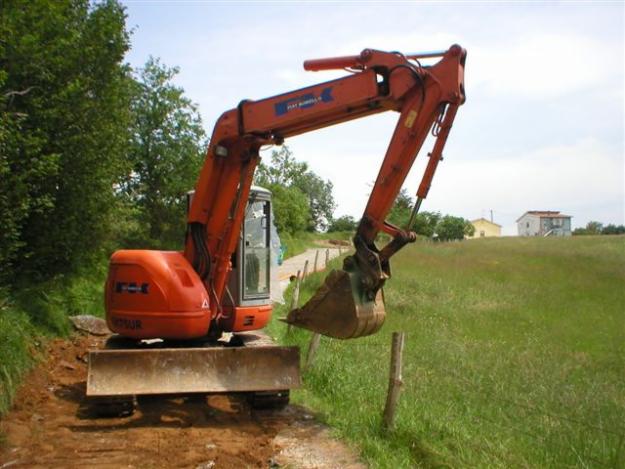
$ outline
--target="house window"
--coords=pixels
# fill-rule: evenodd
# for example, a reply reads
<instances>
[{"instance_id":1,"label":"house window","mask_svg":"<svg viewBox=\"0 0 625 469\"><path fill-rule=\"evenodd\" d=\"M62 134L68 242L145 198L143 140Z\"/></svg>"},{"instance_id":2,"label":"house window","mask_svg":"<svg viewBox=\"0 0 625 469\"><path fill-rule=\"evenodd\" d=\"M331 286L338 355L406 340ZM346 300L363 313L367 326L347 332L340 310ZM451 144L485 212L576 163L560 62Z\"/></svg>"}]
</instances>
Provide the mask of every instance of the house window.
<instances>
[{"instance_id":1,"label":"house window","mask_svg":"<svg viewBox=\"0 0 625 469\"><path fill-rule=\"evenodd\" d=\"M480 232L480 237L485 237L485 232L486 231L482 230Z\"/></svg>"},{"instance_id":2,"label":"house window","mask_svg":"<svg viewBox=\"0 0 625 469\"><path fill-rule=\"evenodd\" d=\"M526 228L529 228L530 225L529 222L530 221L526 222Z\"/></svg>"}]
</instances>

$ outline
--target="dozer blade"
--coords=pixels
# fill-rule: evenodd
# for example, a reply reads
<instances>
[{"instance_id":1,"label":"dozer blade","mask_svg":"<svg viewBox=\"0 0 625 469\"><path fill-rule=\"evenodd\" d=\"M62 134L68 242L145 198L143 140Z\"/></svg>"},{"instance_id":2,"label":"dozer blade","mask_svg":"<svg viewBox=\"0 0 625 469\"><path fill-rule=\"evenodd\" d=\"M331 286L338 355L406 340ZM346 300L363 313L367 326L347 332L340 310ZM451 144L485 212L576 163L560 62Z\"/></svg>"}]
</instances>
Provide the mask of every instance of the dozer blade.
<instances>
[{"instance_id":1,"label":"dozer blade","mask_svg":"<svg viewBox=\"0 0 625 469\"><path fill-rule=\"evenodd\" d=\"M384 303L381 290L378 291L374 300L368 299L360 284L360 275L355 272L348 272L344 270L332 270L324 283L310 300L301 308L295 309L288 314L285 322L294 326L307 329L326 336L341 339L355 338L370 335L378 331L383 324L385 317Z\"/></svg>"},{"instance_id":2,"label":"dozer blade","mask_svg":"<svg viewBox=\"0 0 625 469\"><path fill-rule=\"evenodd\" d=\"M297 347L263 346L259 347L218 347L182 348L103 350L90 352L86 396L113 396L254 391L277 391L300 387L299 352Z\"/></svg>"}]
</instances>

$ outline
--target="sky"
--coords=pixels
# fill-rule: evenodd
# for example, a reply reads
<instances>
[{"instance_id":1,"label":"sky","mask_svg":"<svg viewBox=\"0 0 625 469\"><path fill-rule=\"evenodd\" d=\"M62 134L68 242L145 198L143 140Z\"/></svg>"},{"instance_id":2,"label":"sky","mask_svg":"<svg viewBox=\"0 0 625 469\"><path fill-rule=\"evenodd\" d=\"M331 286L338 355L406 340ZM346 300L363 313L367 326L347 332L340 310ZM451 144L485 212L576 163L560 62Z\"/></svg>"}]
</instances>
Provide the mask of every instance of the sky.
<instances>
[{"instance_id":1,"label":"sky","mask_svg":"<svg viewBox=\"0 0 625 469\"><path fill-rule=\"evenodd\" d=\"M492 216L506 235L517 235L516 220L527 210L557 210L572 217L573 228L583 226L590 220L625 225L625 62L624 2L301 2L231 2L140 1L122 0L127 9L127 26L133 30L127 62L139 69L151 55L180 70L174 81L199 108L208 135L220 114L235 107L243 99L260 99L343 76L346 72L306 72L301 65L305 59L359 54L365 48L414 52L446 49L456 42L469 51L465 71L466 103L459 110L431 189L421 209L473 219ZM350 215L360 219L399 115L391 111L287 139L286 143L298 160L307 162L314 172L333 183L338 215ZM427 141L404 185L411 195L415 195L433 141ZM260 153L268 160L271 149Z\"/></svg>"}]
</instances>

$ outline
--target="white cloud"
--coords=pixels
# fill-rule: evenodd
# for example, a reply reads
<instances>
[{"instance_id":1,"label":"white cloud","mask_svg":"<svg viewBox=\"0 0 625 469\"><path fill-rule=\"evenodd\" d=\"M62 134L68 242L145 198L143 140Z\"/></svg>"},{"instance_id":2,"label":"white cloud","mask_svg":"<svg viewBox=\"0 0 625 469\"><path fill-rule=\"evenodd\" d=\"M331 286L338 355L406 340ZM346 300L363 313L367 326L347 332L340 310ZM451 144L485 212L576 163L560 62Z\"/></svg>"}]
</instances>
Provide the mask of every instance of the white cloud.
<instances>
[{"instance_id":1,"label":"white cloud","mask_svg":"<svg viewBox=\"0 0 625 469\"><path fill-rule=\"evenodd\" d=\"M623 138L623 63L622 8L607 9L588 5L443 5L409 3L393 6L317 4L301 9L293 5L259 6L257 17L253 5L246 6L247 16L229 5L169 6L169 15L133 4L140 27L132 42L137 47L131 56L141 65L149 52L164 59L165 64L182 66L178 81L193 101L199 102L208 131L219 114L245 98L257 99L342 76L343 72L306 73L301 66L304 59L357 54L365 47L406 52L448 48L454 42L468 49L467 74L468 103L459 114L424 210L439 210L473 219L495 209L495 220L512 230L514 219L528 209L553 209L571 212L576 223L589 218L623 223ZM297 158L308 161L315 172L334 181L338 213L360 216L384 155L397 115L390 112L288 140ZM405 185L413 194L419 184L426 153L432 146L428 141ZM172 11L180 13L177 23L170 18ZM362 27L375 23L375 28Z\"/></svg>"},{"instance_id":2,"label":"white cloud","mask_svg":"<svg viewBox=\"0 0 625 469\"><path fill-rule=\"evenodd\" d=\"M467 76L467 86L480 87L490 94L504 96L514 95L521 98L538 100L562 96L586 88L603 86L617 79L622 86L623 73L622 66L622 46L602 42L584 34L533 33L496 45L489 44L483 47L477 44L471 50L469 58L471 71Z\"/></svg>"},{"instance_id":3,"label":"white cloud","mask_svg":"<svg viewBox=\"0 0 625 469\"><path fill-rule=\"evenodd\" d=\"M507 229L507 234L516 234L514 220L527 210L560 210L574 217L574 225L583 225L587 220L600 218L603 222L624 223L625 181L623 152L589 138L566 145L548 146L526 153L519 153L506 158L483 160L464 160L457 159L438 175L434 202L448 210L470 218L479 217L483 209L494 209Z\"/></svg>"},{"instance_id":4,"label":"white cloud","mask_svg":"<svg viewBox=\"0 0 625 469\"><path fill-rule=\"evenodd\" d=\"M495 221L504 225L504 234L516 234L515 220L527 210L559 210L573 216L574 226L581 226L591 219L598 219L603 222L624 223L625 185L623 153L593 139L587 138L571 144L547 146L526 153L522 152L498 159L476 159L458 154L460 147L450 150L451 159L443 161L436 175L428 198L423 206L423 210L438 210L471 219L489 215L487 210L494 209ZM336 215L349 214L357 217L361 216L383 157L387 142L378 133L368 144L358 145L357 151L345 151L331 143L337 140L332 131L316 137L316 150L310 140L293 139L290 145L296 155L309 163L314 171L333 182L335 197L339 207ZM413 194L419 185L426 159L420 155L404 186ZM342 135L353 135L367 128L352 122ZM426 142L422 154L431 147L431 142ZM388 124L379 116L377 123L383 125Z\"/></svg>"}]
</instances>

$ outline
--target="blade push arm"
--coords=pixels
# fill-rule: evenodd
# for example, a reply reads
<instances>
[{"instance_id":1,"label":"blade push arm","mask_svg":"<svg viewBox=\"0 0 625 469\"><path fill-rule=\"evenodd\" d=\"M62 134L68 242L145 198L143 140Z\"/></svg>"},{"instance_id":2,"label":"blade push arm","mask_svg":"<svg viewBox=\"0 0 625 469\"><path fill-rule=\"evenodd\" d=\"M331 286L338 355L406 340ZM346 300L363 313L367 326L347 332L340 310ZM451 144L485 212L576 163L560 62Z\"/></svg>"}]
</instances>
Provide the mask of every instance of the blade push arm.
<instances>
[{"instance_id":1,"label":"blade push arm","mask_svg":"<svg viewBox=\"0 0 625 469\"><path fill-rule=\"evenodd\" d=\"M260 147L267 144L281 144L285 138L351 120L390 110L401 113L398 122L356 235L356 261L364 272L363 284L374 295L389 275L388 258L413 237L410 233L386 223L385 219L425 139L432 128L438 129L438 137L419 191L419 199L425 197L458 106L464 102L464 64L466 53L460 46L455 45L445 52L426 54L427 58L441 56L442 60L430 67L424 67L411 59L419 57L366 49L358 56L307 61L304 67L310 71L349 67L353 73L346 77L257 101L242 101L237 108L224 113L216 124L188 217L189 228L185 254L204 281L211 296L211 305L217 313L228 273L230 257L236 245ZM395 237L390 245L378 252L373 243L379 231L384 231Z\"/></svg>"}]
</instances>

